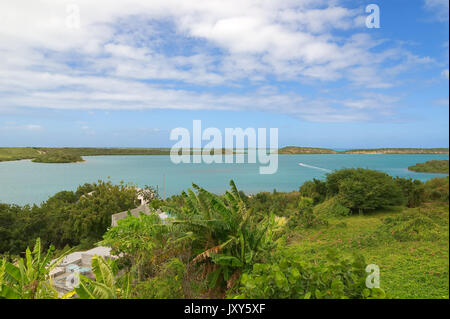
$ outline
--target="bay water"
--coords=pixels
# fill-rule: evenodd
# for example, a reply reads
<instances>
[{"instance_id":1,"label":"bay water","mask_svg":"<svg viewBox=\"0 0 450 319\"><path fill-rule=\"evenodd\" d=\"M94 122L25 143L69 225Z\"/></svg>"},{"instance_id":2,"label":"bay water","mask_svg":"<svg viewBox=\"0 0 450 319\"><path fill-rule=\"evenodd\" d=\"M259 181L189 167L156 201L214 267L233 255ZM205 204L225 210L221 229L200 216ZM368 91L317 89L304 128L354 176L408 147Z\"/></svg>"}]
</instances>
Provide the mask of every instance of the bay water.
<instances>
[{"instance_id":1,"label":"bay water","mask_svg":"<svg viewBox=\"0 0 450 319\"><path fill-rule=\"evenodd\" d=\"M232 178L240 189L248 194L274 190L286 192L296 190L306 181L315 178L324 179L327 173L337 169L361 167L383 171L393 176L408 177L424 181L434 177L449 175L439 174L419 173L408 171L407 167L430 160L448 159L449 155L419 154L382 155L378 154L310 154L306 155L279 155L278 172L272 175L259 175L259 164L216 164L173 164L168 156L86 156L83 163L55 164L34 163L28 160L9 162L0 162L0 203L16 204L20 205L41 203L56 193L63 190L75 190L79 185L95 182L99 180L110 181L115 184L121 181L142 187L146 185L158 187L161 196L171 196L189 188L193 182L212 192L220 194L229 188L229 182Z\"/></svg>"}]
</instances>

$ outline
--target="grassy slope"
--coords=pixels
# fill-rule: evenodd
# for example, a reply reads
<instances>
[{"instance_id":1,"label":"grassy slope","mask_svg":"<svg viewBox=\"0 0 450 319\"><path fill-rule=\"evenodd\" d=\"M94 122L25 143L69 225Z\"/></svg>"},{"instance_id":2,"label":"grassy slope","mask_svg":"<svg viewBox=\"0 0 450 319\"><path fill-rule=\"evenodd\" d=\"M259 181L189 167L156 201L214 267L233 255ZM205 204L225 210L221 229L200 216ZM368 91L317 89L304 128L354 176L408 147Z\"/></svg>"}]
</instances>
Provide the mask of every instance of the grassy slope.
<instances>
[{"instance_id":1,"label":"grassy slope","mask_svg":"<svg viewBox=\"0 0 450 319\"><path fill-rule=\"evenodd\" d=\"M375 230L382 222L382 218L402 214L411 209L403 209L379 212L364 216L353 216L330 220L328 227L323 226L316 229L297 229L294 236L290 241L290 248L307 259L319 260L326 254L327 248L338 247L345 253L360 252L365 256L368 264L377 264L380 268L380 279L381 287L387 291L392 298L449 298L449 251L448 204L432 204L423 209L429 209L447 219L446 226L441 229L441 236L439 240L433 241L413 241L401 242L397 241L381 242L371 245L358 245L358 240L368 232ZM345 221L346 227L341 226Z\"/></svg>"},{"instance_id":2,"label":"grassy slope","mask_svg":"<svg viewBox=\"0 0 450 319\"><path fill-rule=\"evenodd\" d=\"M39 154L40 153L36 150L38 149L30 148L0 148L0 162L3 161L9 161L27 159L32 159L38 156Z\"/></svg>"},{"instance_id":3,"label":"grassy slope","mask_svg":"<svg viewBox=\"0 0 450 319\"><path fill-rule=\"evenodd\" d=\"M412 166L408 167L409 170L418 172L439 173L448 174L449 172L449 160L432 160L424 163L419 163L414 166Z\"/></svg>"}]
</instances>

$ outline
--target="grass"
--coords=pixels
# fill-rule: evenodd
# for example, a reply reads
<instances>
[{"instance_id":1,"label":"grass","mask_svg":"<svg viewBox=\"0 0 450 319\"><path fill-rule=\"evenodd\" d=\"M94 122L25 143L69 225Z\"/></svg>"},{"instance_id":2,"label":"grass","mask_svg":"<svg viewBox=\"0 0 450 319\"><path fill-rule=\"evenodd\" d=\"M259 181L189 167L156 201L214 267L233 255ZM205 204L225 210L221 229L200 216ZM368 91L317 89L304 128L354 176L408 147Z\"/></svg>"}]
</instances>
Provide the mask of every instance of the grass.
<instances>
[{"instance_id":1,"label":"grass","mask_svg":"<svg viewBox=\"0 0 450 319\"><path fill-rule=\"evenodd\" d=\"M449 172L449 160L431 160L424 163L419 163L413 166L408 167L409 170L419 172L437 173L448 174Z\"/></svg>"},{"instance_id":2,"label":"grass","mask_svg":"<svg viewBox=\"0 0 450 319\"><path fill-rule=\"evenodd\" d=\"M42 163L70 163L83 161L81 156L119 155L170 155L170 149L162 148L44 148L30 147L28 148L0 148L0 161L10 161L27 159L31 159L35 162Z\"/></svg>"},{"instance_id":3,"label":"grass","mask_svg":"<svg viewBox=\"0 0 450 319\"><path fill-rule=\"evenodd\" d=\"M38 150L34 148L0 148L0 162L5 161L10 161L26 159L32 159L38 156L39 154Z\"/></svg>"},{"instance_id":4,"label":"grass","mask_svg":"<svg viewBox=\"0 0 450 319\"><path fill-rule=\"evenodd\" d=\"M351 255L354 251L365 255L367 264L377 264L380 268L380 277L381 287L393 298L449 298L449 234L448 221L449 211L448 204L432 203L419 209L396 208L361 216L353 216L330 219L328 225L313 229L296 229L289 241L290 247L296 254L304 256L305 259L320 262L325 255L328 248L338 248L345 254ZM398 217L402 214L412 214L413 216L426 214L443 222L437 226L438 238L431 240L421 240L401 241L391 238L381 238L377 232L383 224L383 219ZM372 236L372 241L366 242L367 236Z\"/></svg>"}]
</instances>

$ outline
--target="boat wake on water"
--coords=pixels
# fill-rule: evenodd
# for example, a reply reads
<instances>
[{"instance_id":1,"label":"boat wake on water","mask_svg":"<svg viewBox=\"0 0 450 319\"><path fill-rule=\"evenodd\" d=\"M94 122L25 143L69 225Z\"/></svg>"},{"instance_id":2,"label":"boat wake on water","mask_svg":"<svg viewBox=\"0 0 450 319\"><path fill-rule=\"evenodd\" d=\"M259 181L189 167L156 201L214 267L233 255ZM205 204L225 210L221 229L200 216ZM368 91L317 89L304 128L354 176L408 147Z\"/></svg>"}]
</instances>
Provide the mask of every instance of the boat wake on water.
<instances>
[{"instance_id":1,"label":"boat wake on water","mask_svg":"<svg viewBox=\"0 0 450 319\"><path fill-rule=\"evenodd\" d=\"M331 170L323 168L317 167L302 163L298 163L298 165L305 167L319 170L327 172L331 172Z\"/></svg>"}]
</instances>

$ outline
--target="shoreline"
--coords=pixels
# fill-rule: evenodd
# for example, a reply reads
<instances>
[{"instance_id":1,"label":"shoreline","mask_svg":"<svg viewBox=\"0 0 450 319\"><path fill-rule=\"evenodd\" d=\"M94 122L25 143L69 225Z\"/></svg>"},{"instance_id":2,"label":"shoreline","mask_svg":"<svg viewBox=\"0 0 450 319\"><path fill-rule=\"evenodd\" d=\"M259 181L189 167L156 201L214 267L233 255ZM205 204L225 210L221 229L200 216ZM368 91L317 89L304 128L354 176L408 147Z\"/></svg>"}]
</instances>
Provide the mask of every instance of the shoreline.
<instances>
[{"instance_id":1,"label":"shoreline","mask_svg":"<svg viewBox=\"0 0 450 319\"><path fill-rule=\"evenodd\" d=\"M51 148L29 147L11 147L13 148L0 147L0 162L11 162L25 160L32 161L39 157L47 155L56 158L54 161L37 161L33 163L50 164L67 164L82 163L86 160L79 161L59 162L58 159L82 158L88 156L162 156L170 156L170 148ZM380 148L356 149L336 150L328 148L285 146L273 152L279 155L315 155L348 154L353 155L357 154L370 155L449 155L449 148ZM227 152L222 149L222 155L226 155ZM191 153L195 153L195 149L191 149Z\"/></svg>"}]
</instances>

